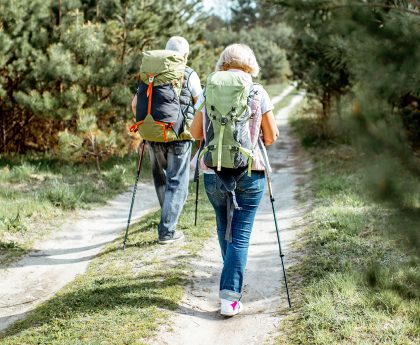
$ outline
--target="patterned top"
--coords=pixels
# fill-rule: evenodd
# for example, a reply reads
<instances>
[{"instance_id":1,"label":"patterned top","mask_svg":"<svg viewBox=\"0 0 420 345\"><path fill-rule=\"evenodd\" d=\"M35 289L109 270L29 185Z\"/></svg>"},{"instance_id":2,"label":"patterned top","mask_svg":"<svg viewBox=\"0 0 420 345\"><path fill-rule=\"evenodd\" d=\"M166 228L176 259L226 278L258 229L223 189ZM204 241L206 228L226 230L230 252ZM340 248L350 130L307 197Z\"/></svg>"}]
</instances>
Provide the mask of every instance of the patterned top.
<instances>
[{"instance_id":1,"label":"patterned top","mask_svg":"<svg viewBox=\"0 0 420 345\"><path fill-rule=\"evenodd\" d=\"M263 155L258 145L258 139L261 134L262 137L261 129L262 115L274 108L266 91L260 84L254 84L254 90L255 94L251 101L250 105L253 116L249 123L250 129L251 141L254 147L254 157L252 165L252 170L260 171L265 170ZM207 173L211 173L214 171L207 167L201 159L200 164L200 169ZM199 97L198 101L195 105L197 110L204 101L203 93L202 92ZM244 73L249 79L253 79L249 74L237 69L230 69L229 71L236 73ZM202 110L204 123L205 121L205 106ZM207 127L203 122L203 129ZM205 137L205 129L203 131Z\"/></svg>"}]
</instances>

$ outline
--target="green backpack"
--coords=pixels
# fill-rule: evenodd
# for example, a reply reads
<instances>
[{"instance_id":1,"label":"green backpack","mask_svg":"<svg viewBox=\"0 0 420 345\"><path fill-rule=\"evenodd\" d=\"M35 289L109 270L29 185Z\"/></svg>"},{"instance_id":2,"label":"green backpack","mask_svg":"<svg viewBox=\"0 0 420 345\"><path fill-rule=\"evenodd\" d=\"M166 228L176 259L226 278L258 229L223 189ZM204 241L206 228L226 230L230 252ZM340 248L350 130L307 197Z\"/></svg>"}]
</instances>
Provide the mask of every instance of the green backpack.
<instances>
[{"instance_id":1,"label":"green backpack","mask_svg":"<svg viewBox=\"0 0 420 345\"><path fill-rule=\"evenodd\" d=\"M252 116L250 102L254 94L252 80L242 73L225 71L218 71L209 75L205 88L205 101L201 107L204 105L206 110L205 121L205 143L199 158L204 157L204 162L207 167L220 171L223 169L235 169L248 167L248 174L251 175L251 169L255 148L251 141L249 126L249 121Z\"/></svg>"},{"instance_id":2,"label":"green backpack","mask_svg":"<svg viewBox=\"0 0 420 345\"><path fill-rule=\"evenodd\" d=\"M185 120L181 108L179 98L182 86L183 78L186 66L186 62L183 56L176 52L167 50L155 50L143 52L143 57L140 69L140 81L137 93L136 118L136 124L131 127L131 131L138 131L144 140L155 142L167 142L177 140L184 127Z\"/></svg>"}]
</instances>

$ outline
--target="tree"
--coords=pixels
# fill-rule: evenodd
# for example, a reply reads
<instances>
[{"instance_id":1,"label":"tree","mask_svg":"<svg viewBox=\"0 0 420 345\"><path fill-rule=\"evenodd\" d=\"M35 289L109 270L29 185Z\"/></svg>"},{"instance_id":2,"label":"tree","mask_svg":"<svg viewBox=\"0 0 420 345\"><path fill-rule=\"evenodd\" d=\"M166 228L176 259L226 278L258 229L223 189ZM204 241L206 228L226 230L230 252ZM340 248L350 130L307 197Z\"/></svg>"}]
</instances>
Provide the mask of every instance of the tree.
<instances>
[{"instance_id":1,"label":"tree","mask_svg":"<svg viewBox=\"0 0 420 345\"><path fill-rule=\"evenodd\" d=\"M259 1L248 1L236 3L236 10L232 12L231 19L225 21L223 26L220 16L217 20L213 18L207 32L204 37L208 42L214 53L213 64L215 64L219 55L227 45L234 43L244 43L250 46L254 52L261 68L261 73L260 78L266 82L282 81L286 80L290 72L285 50L290 44L290 40L292 33L290 27L283 23L278 23L267 26L259 25L265 21L260 21L258 14L260 10ZM241 25L244 20L243 16L247 16L247 10L251 9L255 16L252 27L247 24Z\"/></svg>"},{"instance_id":2,"label":"tree","mask_svg":"<svg viewBox=\"0 0 420 345\"><path fill-rule=\"evenodd\" d=\"M324 96L344 96L343 108L348 110L336 117L336 130L347 135L350 140L360 148L366 169L367 182L376 196L386 202L392 202L394 206L415 223L420 224L420 213L415 200L420 192L420 165L414 151L420 147L420 105L420 29L420 7L416 2L406 1L363 1L359 0L345 1L326 1L322 0L306 1L277 0L289 25L293 27L295 33L291 65L293 71L310 93L323 102L325 115L332 116L337 115L332 107L325 108ZM411 244L419 246L420 238L417 232L409 228L399 229L412 239Z\"/></svg>"},{"instance_id":3,"label":"tree","mask_svg":"<svg viewBox=\"0 0 420 345\"><path fill-rule=\"evenodd\" d=\"M163 1L107 0L61 1L47 2L43 1L5 0L0 3L1 20L0 25L0 99L1 120L0 152L23 152L29 149L42 151L58 147L60 132L71 134L66 140L61 140L60 145L76 145L77 137L86 143L92 136L92 131L79 130L87 113L94 124L96 154L105 157L111 147L119 147L111 153L123 153L127 151L126 121L131 118L130 100L136 88L136 77L141 61L141 53L144 49L161 48L171 35L182 34L192 41L199 37L201 30L201 16L195 12L199 9L199 1ZM92 152L85 145L87 152Z\"/></svg>"},{"instance_id":4,"label":"tree","mask_svg":"<svg viewBox=\"0 0 420 345\"><path fill-rule=\"evenodd\" d=\"M253 0L237 0L232 4L231 8L232 16L230 22L231 26L234 31L239 31L242 29L250 29L256 26L258 21L258 9L257 2Z\"/></svg>"}]
</instances>

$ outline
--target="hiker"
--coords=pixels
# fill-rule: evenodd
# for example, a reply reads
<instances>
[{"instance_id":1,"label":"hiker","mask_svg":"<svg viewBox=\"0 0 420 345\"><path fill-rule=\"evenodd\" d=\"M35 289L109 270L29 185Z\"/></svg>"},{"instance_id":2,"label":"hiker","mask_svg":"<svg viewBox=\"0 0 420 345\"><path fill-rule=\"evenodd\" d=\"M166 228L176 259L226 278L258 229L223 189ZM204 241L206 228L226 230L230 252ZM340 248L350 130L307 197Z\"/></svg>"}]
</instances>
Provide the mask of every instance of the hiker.
<instances>
[{"instance_id":1,"label":"hiker","mask_svg":"<svg viewBox=\"0 0 420 345\"><path fill-rule=\"evenodd\" d=\"M222 316L234 316L243 309L241 301L243 282L250 237L256 212L263 194L265 183L265 165L261 150L270 145L278 138L278 131L273 113L273 106L267 93L261 85L252 83L252 78L258 75L259 67L253 52L248 46L241 44L232 44L225 48L216 64L216 71L208 77L206 86L196 105L197 111L190 130L195 139L204 141L201 164L204 170L204 184L207 195L216 213L217 231L223 262L219 293ZM240 92L236 95L239 99L228 99L235 95L234 88L226 89L226 85L244 86L248 93L243 96ZM242 147L246 137L239 140L234 137L241 131L250 138L249 148ZM229 116L242 116L246 121L237 122L229 120ZM244 114L238 114L238 104L251 111L246 110ZM258 140L261 135L263 143L258 147ZM238 127L242 123L245 128ZM222 111L225 115L220 117Z\"/></svg>"},{"instance_id":2,"label":"hiker","mask_svg":"<svg viewBox=\"0 0 420 345\"><path fill-rule=\"evenodd\" d=\"M189 172L189 164L193 139L188 129L194 116L194 105L202 91L200 80L196 72L186 65L189 52L189 44L185 38L178 36L173 36L168 41L164 51L152 51L146 56L162 58L162 54L167 57L172 64L183 73L182 83L180 87L179 104L176 108L173 115L177 115L179 107L181 111L176 121L186 119L176 132L175 123L172 131L164 131L164 139L156 138L147 139L147 134L153 133L153 128L145 127L146 132L142 133L139 126L139 132L142 137L146 138L152 169L154 184L161 208L161 218L158 227L158 240L160 244L168 244L184 238L183 232L176 230L177 223L188 194ZM138 106L147 107L147 99L144 100L144 104L139 104L137 99L140 95L139 90L132 100L133 113L138 115L139 111ZM152 108L160 106L157 92L153 86L153 99ZM175 89L173 82L168 91L173 93ZM180 55L182 59L182 65L177 64ZM146 51L143 58L142 66L145 62ZM146 124L147 118L139 122ZM142 86L147 88L147 84L143 84ZM167 107L168 103L161 106ZM155 123L162 124L160 121Z\"/></svg>"}]
</instances>

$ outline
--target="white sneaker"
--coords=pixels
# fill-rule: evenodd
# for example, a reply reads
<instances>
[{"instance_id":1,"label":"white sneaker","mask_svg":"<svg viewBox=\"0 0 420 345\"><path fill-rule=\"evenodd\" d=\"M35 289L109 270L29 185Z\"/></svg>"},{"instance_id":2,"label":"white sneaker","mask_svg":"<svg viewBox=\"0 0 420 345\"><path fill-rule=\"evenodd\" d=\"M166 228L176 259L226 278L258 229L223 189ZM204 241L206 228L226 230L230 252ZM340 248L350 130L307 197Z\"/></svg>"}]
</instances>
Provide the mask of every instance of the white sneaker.
<instances>
[{"instance_id":1,"label":"white sneaker","mask_svg":"<svg viewBox=\"0 0 420 345\"><path fill-rule=\"evenodd\" d=\"M243 310L243 306L241 302L239 301L233 301L225 299L221 299L221 315L226 316L233 316L239 313Z\"/></svg>"}]
</instances>

